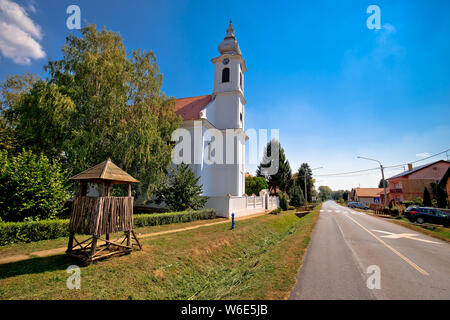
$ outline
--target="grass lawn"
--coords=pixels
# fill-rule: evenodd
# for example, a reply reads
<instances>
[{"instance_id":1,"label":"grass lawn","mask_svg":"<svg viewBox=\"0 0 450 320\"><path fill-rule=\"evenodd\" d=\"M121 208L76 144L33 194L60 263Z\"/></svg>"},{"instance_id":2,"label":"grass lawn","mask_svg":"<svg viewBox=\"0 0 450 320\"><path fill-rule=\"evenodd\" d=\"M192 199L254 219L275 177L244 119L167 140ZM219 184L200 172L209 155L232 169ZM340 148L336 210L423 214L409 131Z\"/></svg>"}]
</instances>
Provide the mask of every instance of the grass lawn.
<instances>
[{"instance_id":1,"label":"grass lawn","mask_svg":"<svg viewBox=\"0 0 450 320\"><path fill-rule=\"evenodd\" d=\"M36 251L52 249L62 247L67 247L68 241L68 237L57 238L59 239L48 240L26 243L16 243L4 246L0 246L0 259L3 258L20 254L29 254ZM227 219L224 218L217 218L215 219L201 220L185 223L179 223L163 225L143 227L135 229L137 235L142 234L146 234L182 228L223 221ZM83 240L89 237L88 236L77 235L77 240ZM110 236L113 238L121 234L117 233Z\"/></svg>"},{"instance_id":2,"label":"grass lawn","mask_svg":"<svg viewBox=\"0 0 450 320\"><path fill-rule=\"evenodd\" d=\"M135 251L129 255L103 260L81 269L81 290L69 290L66 286L67 273L66 268L78 261L64 255L36 258L8 264L0 265L0 299L286 299L294 285L311 233L319 214L319 207L310 213L302 217L289 213L277 215L266 215L236 222L236 230L230 230L229 224L222 224L149 238L143 238L144 251ZM21 254L20 250L16 250L15 254Z\"/></svg>"}]
</instances>

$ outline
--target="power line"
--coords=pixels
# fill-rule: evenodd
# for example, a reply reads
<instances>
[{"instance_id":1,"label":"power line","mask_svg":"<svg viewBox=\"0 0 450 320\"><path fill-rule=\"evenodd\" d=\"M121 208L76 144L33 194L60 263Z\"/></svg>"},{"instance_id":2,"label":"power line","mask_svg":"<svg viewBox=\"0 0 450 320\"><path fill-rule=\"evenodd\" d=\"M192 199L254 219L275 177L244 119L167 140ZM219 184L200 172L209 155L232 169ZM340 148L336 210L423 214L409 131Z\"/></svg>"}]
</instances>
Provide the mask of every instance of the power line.
<instances>
[{"instance_id":1,"label":"power line","mask_svg":"<svg viewBox=\"0 0 450 320\"><path fill-rule=\"evenodd\" d=\"M347 172L337 173L314 175L316 177L328 177L339 176L357 173L366 172L375 170L379 170L379 166L375 168L364 169L360 170ZM402 164L384 167L385 169L389 169L403 167L409 164L417 163L418 162L423 161L430 158L446 153L450 151L450 149L448 149L443 151L429 156L425 158L410 162Z\"/></svg>"},{"instance_id":2,"label":"power line","mask_svg":"<svg viewBox=\"0 0 450 320\"><path fill-rule=\"evenodd\" d=\"M426 160L433 157L446 153L449 151L450 151L450 149L448 149L443 151L429 156L418 160L414 161L399 165L393 166L389 166L384 168L391 168L406 165L415 163Z\"/></svg>"}]
</instances>

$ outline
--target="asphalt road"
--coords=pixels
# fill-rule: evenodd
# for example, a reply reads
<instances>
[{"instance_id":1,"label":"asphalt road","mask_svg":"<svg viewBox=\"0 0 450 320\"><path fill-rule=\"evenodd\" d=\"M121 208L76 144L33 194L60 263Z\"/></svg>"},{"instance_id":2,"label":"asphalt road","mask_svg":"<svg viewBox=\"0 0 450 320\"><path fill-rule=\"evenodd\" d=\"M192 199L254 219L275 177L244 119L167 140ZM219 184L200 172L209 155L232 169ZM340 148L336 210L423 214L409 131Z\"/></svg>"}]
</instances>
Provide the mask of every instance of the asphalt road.
<instances>
[{"instance_id":1,"label":"asphalt road","mask_svg":"<svg viewBox=\"0 0 450 320\"><path fill-rule=\"evenodd\" d=\"M290 299L450 299L450 244L403 227L388 221L337 205L335 202L329 201L323 204L303 265L297 277L297 283L290 295Z\"/></svg>"}]
</instances>

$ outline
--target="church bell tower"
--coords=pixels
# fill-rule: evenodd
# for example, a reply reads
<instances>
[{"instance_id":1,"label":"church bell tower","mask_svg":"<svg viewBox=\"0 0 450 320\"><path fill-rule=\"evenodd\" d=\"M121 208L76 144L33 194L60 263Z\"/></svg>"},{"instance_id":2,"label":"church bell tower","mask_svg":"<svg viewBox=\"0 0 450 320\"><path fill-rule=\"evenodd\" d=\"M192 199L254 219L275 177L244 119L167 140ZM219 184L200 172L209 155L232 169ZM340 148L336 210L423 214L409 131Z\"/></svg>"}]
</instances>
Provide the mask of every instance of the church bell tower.
<instances>
[{"instance_id":1,"label":"church bell tower","mask_svg":"<svg viewBox=\"0 0 450 320\"><path fill-rule=\"evenodd\" d=\"M217 46L221 55L211 60L215 67L213 98L217 106L216 125L219 129L223 129L230 128L239 129L244 129L244 106L246 102L244 95L244 74L246 71L246 66L234 33L234 28L230 20L225 39Z\"/></svg>"}]
</instances>

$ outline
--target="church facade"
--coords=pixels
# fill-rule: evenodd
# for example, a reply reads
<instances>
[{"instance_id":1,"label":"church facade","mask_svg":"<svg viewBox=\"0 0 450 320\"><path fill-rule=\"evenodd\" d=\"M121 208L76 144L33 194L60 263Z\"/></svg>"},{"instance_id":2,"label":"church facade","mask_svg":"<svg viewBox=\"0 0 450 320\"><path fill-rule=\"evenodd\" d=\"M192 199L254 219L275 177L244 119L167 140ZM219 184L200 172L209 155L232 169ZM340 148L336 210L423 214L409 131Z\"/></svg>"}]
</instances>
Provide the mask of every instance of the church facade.
<instances>
[{"instance_id":1,"label":"church facade","mask_svg":"<svg viewBox=\"0 0 450 320\"><path fill-rule=\"evenodd\" d=\"M233 213L237 216L247 215L278 207L278 199L267 194L251 197L245 196L245 144L248 138L244 130L245 117L244 75L247 70L242 54L235 36L231 20L225 37L218 47L220 55L211 60L214 65L214 88L212 94L194 97L177 99L175 111L183 120L182 126L174 133L173 137L176 142L172 159L175 164L182 162L189 164L203 186L203 195L209 197L206 207L215 208L220 216L229 217Z\"/></svg>"}]
</instances>

